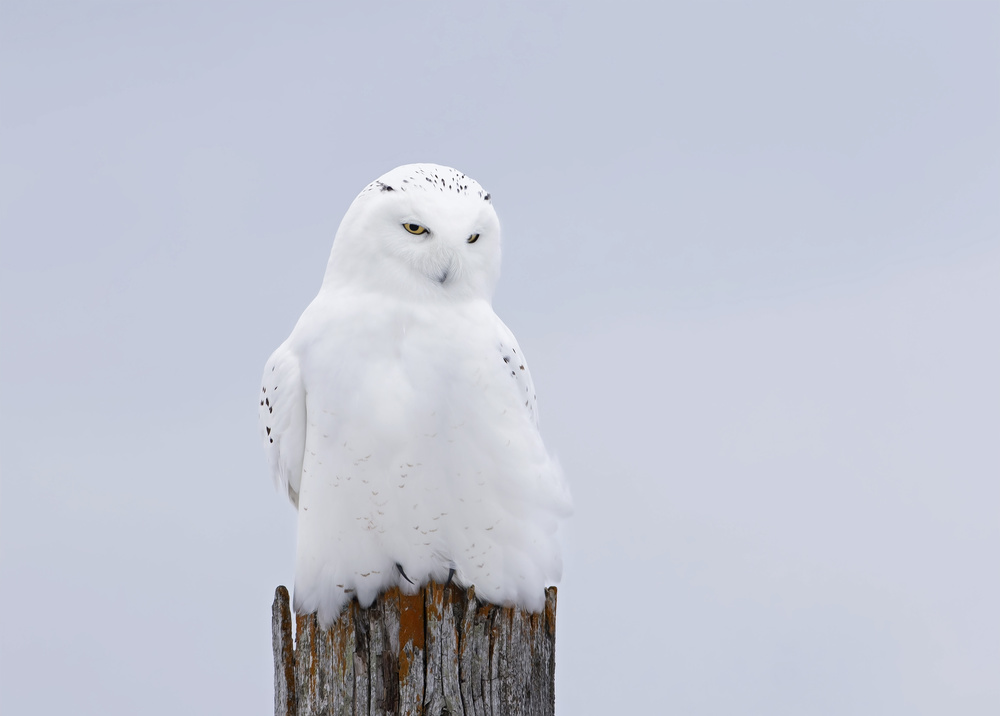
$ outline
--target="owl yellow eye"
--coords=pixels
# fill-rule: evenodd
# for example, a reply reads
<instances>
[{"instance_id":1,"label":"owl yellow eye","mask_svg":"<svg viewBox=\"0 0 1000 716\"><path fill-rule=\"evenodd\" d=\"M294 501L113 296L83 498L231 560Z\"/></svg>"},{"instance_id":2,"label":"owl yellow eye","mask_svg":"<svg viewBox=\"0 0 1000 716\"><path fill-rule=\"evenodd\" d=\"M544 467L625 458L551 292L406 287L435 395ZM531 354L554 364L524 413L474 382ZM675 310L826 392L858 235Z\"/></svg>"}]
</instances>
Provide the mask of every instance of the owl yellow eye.
<instances>
[{"instance_id":1,"label":"owl yellow eye","mask_svg":"<svg viewBox=\"0 0 1000 716\"><path fill-rule=\"evenodd\" d=\"M425 227L415 223L404 223L403 226L409 233L416 235L421 235L429 232Z\"/></svg>"},{"instance_id":2,"label":"owl yellow eye","mask_svg":"<svg viewBox=\"0 0 1000 716\"><path fill-rule=\"evenodd\" d=\"M477 234L473 234L467 239L467 243L471 244L476 242L481 234L475 233Z\"/></svg>"}]
</instances>

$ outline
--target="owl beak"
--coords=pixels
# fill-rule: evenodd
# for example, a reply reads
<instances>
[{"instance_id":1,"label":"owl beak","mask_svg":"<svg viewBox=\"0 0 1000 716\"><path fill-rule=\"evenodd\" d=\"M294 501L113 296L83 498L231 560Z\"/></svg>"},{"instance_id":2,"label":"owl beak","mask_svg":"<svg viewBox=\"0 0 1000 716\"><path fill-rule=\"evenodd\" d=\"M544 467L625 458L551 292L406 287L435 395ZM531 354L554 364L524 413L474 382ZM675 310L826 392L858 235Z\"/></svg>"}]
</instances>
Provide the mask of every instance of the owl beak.
<instances>
[{"instance_id":1,"label":"owl beak","mask_svg":"<svg viewBox=\"0 0 1000 716\"><path fill-rule=\"evenodd\" d=\"M438 282L443 285L447 280L452 273L453 257L450 256L448 262L447 266L445 266L441 272L437 277Z\"/></svg>"}]
</instances>

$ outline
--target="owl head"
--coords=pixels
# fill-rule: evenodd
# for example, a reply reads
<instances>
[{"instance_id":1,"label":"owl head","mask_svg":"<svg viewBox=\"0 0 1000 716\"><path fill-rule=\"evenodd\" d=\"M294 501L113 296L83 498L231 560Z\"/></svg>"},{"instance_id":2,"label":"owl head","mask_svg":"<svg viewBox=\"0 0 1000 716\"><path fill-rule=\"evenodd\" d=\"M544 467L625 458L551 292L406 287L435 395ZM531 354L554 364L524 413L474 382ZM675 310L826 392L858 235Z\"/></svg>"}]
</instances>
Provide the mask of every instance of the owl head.
<instances>
[{"instance_id":1,"label":"owl head","mask_svg":"<svg viewBox=\"0 0 1000 716\"><path fill-rule=\"evenodd\" d=\"M452 168L431 164L410 164L393 169L367 186L350 206L336 234L324 281L324 287L350 287L396 295L409 299L456 300L474 298L491 298L500 270L500 227L490 196L475 180Z\"/></svg>"}]
</instances>

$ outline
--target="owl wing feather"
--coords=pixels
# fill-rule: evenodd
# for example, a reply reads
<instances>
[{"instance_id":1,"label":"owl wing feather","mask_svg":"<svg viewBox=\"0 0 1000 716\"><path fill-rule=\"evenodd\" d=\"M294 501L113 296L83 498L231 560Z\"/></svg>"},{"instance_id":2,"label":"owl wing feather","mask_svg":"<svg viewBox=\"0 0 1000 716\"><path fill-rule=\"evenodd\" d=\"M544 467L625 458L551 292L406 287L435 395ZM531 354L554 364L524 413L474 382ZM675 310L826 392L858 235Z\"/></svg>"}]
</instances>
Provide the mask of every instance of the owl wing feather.
<instances>
[{"instance_id":1,"label":"owl wing feather","mask_svg":"<svg viewBox=\"0 0 1000 716\"><path fill-rule=\"evenodd\" d=\"M300 373L299 361L289 348L287 342L281 345L267 361L262 379L262 390L259 394L259 430L274 480L279 489L286 490L290 501L297 506L303 464L306 434L306 411L305 392Z\"/></svg>"},{"instance_id":2,"label":"owl wing feather","mask_svg":"<svg viewBox=\"0 0 1000 716\"><path fill-rule=\"evenodd\" d=\"M538 415L535 389L526 360L514 335L499 317L495 317L497 326L499 350L507 372L515 382L520 400L536 428L538 427Z\"/></svg>"}]
</instances>

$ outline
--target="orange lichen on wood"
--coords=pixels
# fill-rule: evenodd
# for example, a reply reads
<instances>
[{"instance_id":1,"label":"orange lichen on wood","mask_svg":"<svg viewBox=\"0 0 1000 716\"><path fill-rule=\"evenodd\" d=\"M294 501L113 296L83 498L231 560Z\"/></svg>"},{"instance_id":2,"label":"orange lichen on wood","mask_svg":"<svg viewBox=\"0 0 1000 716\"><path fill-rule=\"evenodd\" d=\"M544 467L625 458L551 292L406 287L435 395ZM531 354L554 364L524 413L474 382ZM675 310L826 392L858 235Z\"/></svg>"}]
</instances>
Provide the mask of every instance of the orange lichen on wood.
<instances>
[{"instance_id":1,"label":"orange lichen on wood","mask_svg":"<svg viewBox=\"0 0 1000 716\"><path fill-rule=\"evenodd\" d=\"M412 641L415 648L423 649L425 644L424 623L424 596L421 592L413 595L400 594L400 637L401 643Z\"/></svg>"}]
</instances>

